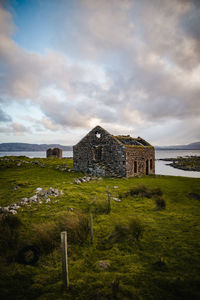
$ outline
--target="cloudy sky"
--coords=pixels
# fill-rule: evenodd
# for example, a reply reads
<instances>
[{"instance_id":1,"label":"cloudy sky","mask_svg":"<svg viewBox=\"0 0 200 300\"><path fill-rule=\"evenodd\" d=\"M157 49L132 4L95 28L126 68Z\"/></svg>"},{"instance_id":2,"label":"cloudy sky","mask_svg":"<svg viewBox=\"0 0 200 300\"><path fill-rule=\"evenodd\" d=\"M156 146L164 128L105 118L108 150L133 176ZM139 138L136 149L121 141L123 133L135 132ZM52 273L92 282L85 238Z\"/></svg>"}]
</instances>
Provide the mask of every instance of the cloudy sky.
<instances>
[{"instance_id":1,"label":"cloudy sky","mask_svg":"<svg viewBox=\"0 0 200 300\"><path fill-rule=\"evenodd\" d=\"M0 0L0 142L57 143L68 145L74 144L96 125L100 125L113 134L126 134L143 137L155 145L184 144L200 140L200 0L51 0Z\"/></svg>"}]
</instances>

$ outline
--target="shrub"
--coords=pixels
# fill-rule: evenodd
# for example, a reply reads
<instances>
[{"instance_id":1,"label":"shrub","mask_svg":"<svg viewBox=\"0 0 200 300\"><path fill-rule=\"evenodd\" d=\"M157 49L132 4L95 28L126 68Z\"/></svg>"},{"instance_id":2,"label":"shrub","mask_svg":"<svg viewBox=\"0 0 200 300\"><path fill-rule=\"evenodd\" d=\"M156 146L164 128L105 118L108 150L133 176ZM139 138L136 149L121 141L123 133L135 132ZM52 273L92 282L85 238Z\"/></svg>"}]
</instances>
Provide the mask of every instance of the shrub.
<instances>
[{"instance_id":1,"label":"shrub","mask_svg":"<svg viewBox=\"0 0 200 300\"><path fill-rule=\"evenodd\" d=\"M118 224L116 225L115 226L114 231L111 236L113 236L116 241L118 240L118 241L126 239L129 234L129 232L128 227L122 224Z\"/></svg>"},{"instance_id":2,"label":"shrub","mask_svg":"<svg viewBox=\"0 0 200 300\"><path fill-rule=\"evenodd\" d=\"M124 194L119 195L120 198L129 197L129 196L133 197L135 196L140 197L144 197L149 198L161 196L163 195L163 193L160 188L156 187L157 188L151 189L148 188L144 185L140 185L130 188L130 190Z\"/></svg>"},{"instance_id":3,"label":"shrub","mask_svg":"<svg viewBox=\"0 0 200 300\"><path fill-rule=\"evenodd\" d=\"M18 247L19 228L21 225L21 221L18 216L9 214L5 215L3 215L0 220L0 255L1 255L5 258L12 258L15 253Z\"/></svg>"},{"instance_id":4,"label":"shrub","mask_svg":"<svg viewBox=\"0 0 200 300\"><path fill-rule=\"evenodd\" d=\"M160 197L156 197L158 198L155 198L156 208L156 210L161 210L166 208L166 203L164 199Z\"/></svg>"},{"instance_id":5,"label":"shrub","mask_svg":"<svg viewBox=\"0 0 200 300\"><path fill-rule=\"evenodd\" d=\"M113 232L110 237L114 242L118 242L126 240L134 240L138 241L142 236L144 231L144 228L141 222L138 218L131 218L129 221L128 225L120 224L115 225L114 231Z\"/></svg>"},{"instance_id":6,"label":"shrub","mask_svg":"<svg viewBox=\"0 0 200 300\"><path fill-rule=\"evenodd\" d=\"M130 196L133 196L146 197L149 195L149 191L147 187L144 185L138 185L138 186L131 188L129 192Z\"/></svg>"},{"instance_id":7,"label":"shrub","mask_svg":"<svg viewBox=\"0 0 200 300\"><path fill-rule=\"evenodd\" d=\"M50 223L51 222L47 223L33 225L32 239L31 240L29 243L31 242L31 244L35 245L39 248L41 252L50 252L58 245L59 239L58 233L56 229L56 224L52 222Z\"/></svg>"},{"instance_id":8,"label":"shrub","mask_svg":"<svg viewBox=\"0 0 200 300\"><path fill-rule=\"evenodd\" d=\"M9 230L14 231L19 228L20 224L21 226L21 221L19 217L15 215L9 214L7 214L2 216L0 221L1 227L5 228L3 229L9 228Z\"/></svg>"},{"instance_id":9,"label":"shrub","mask_svg":"<svg viewBox=\"0 0 200 300\"><path fill-rule=\"evenodd\" d=\"M108 213L108 203L107 205L106 201L95 201L91 204L90 209L90 211L96 214L104 214Z\"/></svg>"},{"instance_id":10,"label":"shrub","mask_svg":"<svg viewBox=\"0 0 200 300\"><path fill-rule=\"evenodd\" d=\"M56 247L60 246L60 233L63 231L67 231L68 239L69 244L79 244L83 243L87 239L89 231L89 227L88 216L81 214L77 214L66 212L58 216L58 218L53 222L46 223L34 225L33 230L33 237L31 242L39 248L41 252L45 252L47 253L52 251Z\"/></svg>"},{"instance_id":11,"label":"shrub","mask_svg":"<svg viewBox=\"0 0 200 300\"><path fill-rule=\"evenodd\" d=\"M151 190L151 197L161 197L163 194L162 190L159 188L157 187Z\"/></svg>"},{"instance_id":12,"label":"shrub","mask_svg":"<svg viewBox=\"0 0 200 300\"><path fill-rule=\"evenodd\" d=\"M67 213L69 214L64 213L64 214L60 216L57 224L59 229L59 233L62 231L67 230L68 232L68 238L70 243L74 243L74 244L86 242L84 241L87 239L89 231L89 225L88 216L80 213L72 214Z\"/></svg>"},{"instance_id":13,"label":"shrub","mask_svg":"<svg viewBox=\"0 0 200 300\"><path fill-rule=\"evenodd\" d=\"M143 226L140 221L139 219L134 218L130 220L129 225L129 231L131 235L134 240L138 240L142 237L144 230Z\"/></svg>"}]
</instances>

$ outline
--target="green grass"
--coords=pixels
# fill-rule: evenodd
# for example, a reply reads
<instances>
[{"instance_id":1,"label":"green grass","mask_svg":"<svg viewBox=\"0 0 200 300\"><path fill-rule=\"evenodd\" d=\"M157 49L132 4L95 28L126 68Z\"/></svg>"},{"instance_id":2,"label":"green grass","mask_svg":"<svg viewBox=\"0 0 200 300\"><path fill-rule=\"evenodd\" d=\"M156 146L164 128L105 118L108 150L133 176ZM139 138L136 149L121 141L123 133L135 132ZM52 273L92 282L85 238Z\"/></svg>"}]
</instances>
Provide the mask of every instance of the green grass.
<instances>
[{"instance_id":1,"label":"green grass","mask_svg":"<svg viewBox=\"0 0 200 300\"><path fill-rule=\"evenodd\" d=\"M73 179L85 175L80 173L62 171L57 166L65 164L71 169L73 160L67 159L39 159L17 158L13 157L11 162L0 162L0 205L4 206L17 202L22 198L33 196L37 187L47 188L51 187L63 190L64 195L56 197L51 197L51 203L43 204L33 204L29 207L20 208L18 215L21 222L15 229L1 226L1 233L5 241L4 248L0 247L1 252L0 261L0 299L133 299L200 299L199 285L200 281L200 258L199 254L200 242L200 201L189 197L190 193L200 194L200 179L179 177L161 176L147 176L139 178L122 179L106 178L102 180L95 180L78 185L71 183ZM70 288L67 292L63 287L60 242L60 231L67 229L69 236L69 266ZM40 257L35 266L19 264L16 260L17 252L25 245L36 244L40 249ZM94 243L91 245L87 227L90 211L93 215L94 237ZM155 194L161 193L167 207L160 210L156 209ZM106 186L108 186L111 194L111 212L107 212L107 201ZM102 269L98 267L98 261L107 261L110 265L109 269ZM141 229L142 233L137 240L134 235L135 228ZM16 167L17 162L26 160L31 163L23 163ZM120 198L122 202L114 202L113 197ZM142 186L143 193L130 191L140 191ZM6 238L10 241L8 246ZM13 189L18 184L18 189Z\"/></svg>"}]
</instances>

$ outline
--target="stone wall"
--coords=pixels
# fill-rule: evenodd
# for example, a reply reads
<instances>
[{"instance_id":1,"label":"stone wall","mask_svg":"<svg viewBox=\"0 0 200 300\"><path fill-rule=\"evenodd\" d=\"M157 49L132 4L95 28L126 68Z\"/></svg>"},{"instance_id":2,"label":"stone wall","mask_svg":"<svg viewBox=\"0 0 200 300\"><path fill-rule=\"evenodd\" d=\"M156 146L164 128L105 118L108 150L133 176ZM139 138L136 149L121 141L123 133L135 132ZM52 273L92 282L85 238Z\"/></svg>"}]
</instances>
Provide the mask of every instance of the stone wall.
<instances>
[{"instance_id":1,"label":"stone wall","mask_svg":"<svg viewBox=\"0 0 200 300\"><path fill-rule=\"evenodd\" d=\"M46 156L47 158L53 156L58 158L62 158L62 149L56 148L52 148L54 149L49 148L46 152Z\"/></svg>"},{"instance_id":2,"label":"stone wall","mask_svg":"<svg viewBox=\"0 0 200 300\"><path fill-rule=\"evenodd\" d=\"M73 162L74 170L93 174L106 176L112 175L124 177L126 176L125 148L124 146L105 130L99 126L97 126L84 137L78 144L73 147Z\"/></svg>"},{"instance_id":3,"label":"stone wall","mask_svg":"<svg viewBox=\"0 0 200 300\"><path fill-rule=\"evenodd\" d=\"M141 146L130 146L126 147L126 177L134 176L138 175L142 175L155 174L155 152L154 147L150 146L145 147Z\"/></svg>"}]
</instances>

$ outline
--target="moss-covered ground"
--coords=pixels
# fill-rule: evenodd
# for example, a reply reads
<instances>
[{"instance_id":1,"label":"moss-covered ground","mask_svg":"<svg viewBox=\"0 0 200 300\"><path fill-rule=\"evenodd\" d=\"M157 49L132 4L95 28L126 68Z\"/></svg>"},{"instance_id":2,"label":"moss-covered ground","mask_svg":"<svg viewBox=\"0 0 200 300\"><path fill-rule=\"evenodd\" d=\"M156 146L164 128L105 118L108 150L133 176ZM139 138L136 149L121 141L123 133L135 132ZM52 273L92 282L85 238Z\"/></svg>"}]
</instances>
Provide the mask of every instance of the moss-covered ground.
<instances>
[{"instance_id":1,"label":"moss-covered ground","mask_svg":"<svg viewBox=\"0 0 200 300\"><path fill-rule=\"evenodd\" d=\"M1 224L1 233L4 243L0 248L0 299L139 299L200 299L200 253L200 202L198 196L200 192L200 179L179 177L161 176L149 176L127 179L105 178L101 180L93 180L79 184L72 183L74 178L84 176L84 174L62 170L62 166L72 168L72 159L30 159L22 157L12 157L13 161L1 161L0 172L0 207L17 202L24 197L32 197L35 193L35 189L39 187L47 189L51 187L62 190L64 194L53 198L51 202L42 204L36 203L19 209L17 216L22 225L13 222L15 229ZM70 287L67 291L62 284L62 263L60 245L60 230L65 230L65 223L69 236L69 273ZM35 265L27 265L19 263L17 259L18 253L23 246L35 244L40 250L40 256ZM135 195L129 191L141 186L146 187L149 191L156 189L162 192L162 198L166 205L165 209L156 208L155 196L139 193ZM124 231L132 220L137 220L143 233L138 239ZM89 213L93 214L94 243L90 243L90 233L84 220L89 220ZM107 185L111 195L111 211L107 210ZM105 261L108 268L99 267L99 261ZM112 199L117 198L122 201L116 201Z\"/></svg>"}]
</instances>

